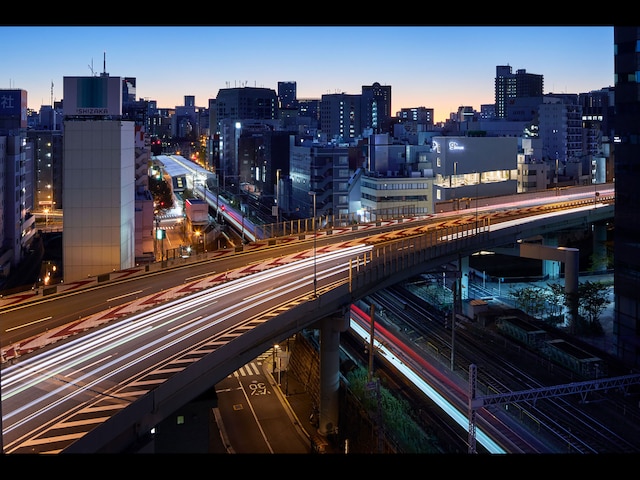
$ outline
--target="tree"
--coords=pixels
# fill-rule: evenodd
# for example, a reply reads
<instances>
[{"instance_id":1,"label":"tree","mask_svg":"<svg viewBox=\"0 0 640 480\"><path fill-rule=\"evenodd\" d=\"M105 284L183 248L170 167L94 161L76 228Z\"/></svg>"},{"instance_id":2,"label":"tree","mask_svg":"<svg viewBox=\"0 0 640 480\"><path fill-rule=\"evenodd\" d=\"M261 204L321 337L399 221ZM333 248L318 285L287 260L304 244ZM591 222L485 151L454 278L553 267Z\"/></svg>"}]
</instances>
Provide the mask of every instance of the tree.
<instances>
[{"instance_id":1,"label":"tree","mask_svg":"<svg viewBox=\"0 0 640 480\"><path fill-rule=\"evenodd\" d=\"M154 202L159 211L166 210L173 208L174 203L173 200L173 193L171 188L164 178L159 179L159 180L154 177L149 177L149 190L152 194L154 198Z\"/></svg>"},{"instance_id":2,"label":"tree","mask_svg":"<svg viewBox=\"0 0 640 480\"><path fill-rule=\"evenodd\" d=\"M539 318L546 313L545 321L555 325L563 323L564 319L562 312L562 307L570 307L572 298L566 294L564 286L558 283L549 283L547 289L536 287L526 287L518 289L513 289L508 293L514 299L516 307L528 314ZM571 325L572 333L582 333L599 334L603 332L599 321L600 316L611 302L608 297L608 290L610 286L604 283L587 281L579 284L578 291L572 294L577 299L578 309L578 325ZM577 332L573 331L577 326Z\"/></svg>"},{"instance_id":3,"label":"tree","mask_svg":"<svg viewBox=\"0 0 640 480\"><path fill-rule=\"evenodd\" d=\"M602 328L598 320L602 313L611 302L608 297L608 286L601 282L595 282L587 281L579 284L578 289L578 306L580 318L585 321L584 329L589 333L602 333Z\"/></svg>"},{"instance_id":4,"label":"tree","mask_svg":"<svg viewBox=\"0 0 640 480\"><path fill-rule=\"evenodd\" d=\"M547 303L548 303L549 315L547 319L551 324L557 325L564 322L563 308L565 304L565 297L564 286L558 283L547 283L548 288Z\"/></svg>"},{"instance_id":5,"label":"tree","mask_svg":"<svg viewBox=\"0 0 640 480\"><path fill-rule=\"evenodd\" d=\"M509 295L514 299L516 308L517 308L532 316L540 316L545 313L547 295L544 288L536 286L524 287L519 289L513 288L509 291Z\"/></svg>"}]
</instances>

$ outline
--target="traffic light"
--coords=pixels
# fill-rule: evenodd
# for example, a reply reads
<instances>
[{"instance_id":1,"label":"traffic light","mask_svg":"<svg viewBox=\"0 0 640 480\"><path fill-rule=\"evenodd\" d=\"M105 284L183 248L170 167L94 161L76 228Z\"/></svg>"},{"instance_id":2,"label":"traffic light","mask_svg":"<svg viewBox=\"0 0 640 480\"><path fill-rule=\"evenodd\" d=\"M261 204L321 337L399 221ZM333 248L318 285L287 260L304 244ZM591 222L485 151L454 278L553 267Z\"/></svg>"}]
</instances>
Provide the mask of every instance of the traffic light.
<instances>
[{"instance_id":1,"label":"traffic light","mask_svg":"<svg viewBox=\"0 0 640 480\"><path fill-rule=\"evenodd\" d=\"M222 205L221 207L221 211L224 212L226 207L224 206L226 205Z\"/></svg>"}]
</instances>

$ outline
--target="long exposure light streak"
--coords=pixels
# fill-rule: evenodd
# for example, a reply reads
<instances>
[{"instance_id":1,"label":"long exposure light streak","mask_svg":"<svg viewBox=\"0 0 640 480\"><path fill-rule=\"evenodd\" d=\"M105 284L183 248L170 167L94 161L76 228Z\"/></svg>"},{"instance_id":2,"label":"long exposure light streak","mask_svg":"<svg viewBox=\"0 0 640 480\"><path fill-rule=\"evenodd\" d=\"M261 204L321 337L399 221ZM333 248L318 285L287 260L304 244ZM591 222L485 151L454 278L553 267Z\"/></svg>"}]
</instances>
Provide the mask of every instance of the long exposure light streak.
<instances>
[{"instance_id":1,"label":"long exposure light streak","mask_svg":"<svg viewBox=\"0 0 640 480\"><path fill-rule=\"evenodd\" d=\"M435 403L448 415L465 430L468 429L469 421L466 415L462 413L452 405L436 390L407 365L399 359L382 343L381 343L374 337L376 351L382 355L410 381L417 387ZM477 442L484 446L490 453L497 454L503 454L508 453L478 427L476 433ZM351 318L350 326L366 343L370 342L370 334L363 328L358 323L355 319Z\"/></svg>"},{"instance_id":2,"label":"long exposure light streak","mask_svg":"<svg viewBox=\"0 0 640 480\"><path fill-rule=\"evenodd\" d=\"M26 401L11 411L3 411L4 434L9 433L36 418L74 398L94 390L92 397L105 394L101 382L109 382L110 377L133 366L218 324L234 317L244 318L241 314L281 295L285 296L310 287L313 277L311 273L285 281L283 285L277 285L274 280L309 268L315 260L308 258L245 276L156 306L144 311L107 324L100 328L52 347L6 368L3 372L2 382L3 400L7 400L28 390L40 389L38 396L31 401ZM371 246L359 245L318 255L316 261L325 266L323 270L323 278L348 271L350 258L370 250ZM216 310L210 314L200 315L201 310L210 309L222 296L234 294L240 288L245 289L254 287L260 291L225 308ZM165 333L147 342L140 342L149 332L166 329ZM117 348L132 342L138 342L138 347ZM53 381L56 388L44 385Z\"/></svg>"}]
</instances>

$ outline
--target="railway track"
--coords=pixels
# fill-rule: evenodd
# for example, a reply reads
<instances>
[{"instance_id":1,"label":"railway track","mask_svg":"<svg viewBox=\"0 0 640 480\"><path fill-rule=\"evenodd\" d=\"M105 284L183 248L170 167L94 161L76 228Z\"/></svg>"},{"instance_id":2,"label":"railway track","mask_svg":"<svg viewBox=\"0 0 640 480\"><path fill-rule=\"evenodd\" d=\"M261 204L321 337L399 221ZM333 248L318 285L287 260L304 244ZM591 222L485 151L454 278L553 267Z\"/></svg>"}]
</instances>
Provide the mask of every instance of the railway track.
<instances>
[{"instance_id":1,"label":"railway track","mask_svg":"<svg viewBox=\"0 0 640 480\"><path fill-rule=\"evenodd\" d=\"M376 305L376 317L383 324L405 338L432 362L450 370L452 358L455 372L464 380L468 380L468 364L476 364L478 374L477 383L483 395L492 395L555 386L575 381L575 373L556 365L502 336L465 321L456 322L454 355L451 354L452 336L451 330L445 328L442 313L406 289L397 286L369 296L365 300ZM525 437L539 438L539 448L559 453L638 453L640 449L637 437L628 437L629 428L619 429L620 422L610 423L612 416L621 417L619 411L630 408L630 400L615 392L597 395L598 403L585 404L577 395L569 396L547 397L533 403L525 402L485 407L492 415L503 417L506 412L516 426L515 430ZM514 435L507 428L504 435Z\"/></svg>"}]
</instances>

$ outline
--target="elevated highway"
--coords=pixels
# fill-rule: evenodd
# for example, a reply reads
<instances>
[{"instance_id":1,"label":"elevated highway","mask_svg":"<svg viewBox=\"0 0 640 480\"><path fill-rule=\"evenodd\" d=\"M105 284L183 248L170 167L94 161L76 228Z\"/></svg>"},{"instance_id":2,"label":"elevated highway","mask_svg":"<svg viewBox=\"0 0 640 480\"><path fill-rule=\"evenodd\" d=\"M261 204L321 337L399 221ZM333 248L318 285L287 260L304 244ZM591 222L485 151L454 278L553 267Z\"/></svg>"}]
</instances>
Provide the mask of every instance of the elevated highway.
<instances>
[{"instance_id":1,"label":"elevated highway","mask_svg":"<svg viewBox=\"0 0 640 480\"><path fill-rule=\"evenodd\" d=\"M91 383L91 389L73 388L65 420L73 425L74 433L54 442L35 429L17 437L12 426L24 422L20 418L21 405L30 403L39 390L26 389L16 392L7 400L3 390L3 429L8 453L34 450L45 451L52 445L60 452L122 452L144 443L152 428L178 408L281 340L305 328L321 325L323 331L344 331L348 326L348 306L357 299L474 252L512 244L540 234L606 220L613 218L613 199L603 195L596 206L592 199L574 202L568 210L558 206L513 209L511 215L504 210L478 215L471 213L446 220L438 219L420 220L414 219L377 225L365 234L355 227L340 235L321 235L325 243L314 240L315 248L309 249L308 237L305 251L297 254L301 265L291 283L298 282L295 288L282 295L270 295L270 302L249 314L243 312L236 297L239 288L249 288L246 293L271 290L267 285L243 286L242 278L250 279L260 274L261 267L236 269L234 289L229 282L225 295L238 304L225 329L202 326L202 337L179 355L161 349L154 353L153 368L142 364L124 380L104 377L105 384ZM318 262L328 245L352 248L365 243L371 246L369 250L352 254L347 268L331 270L326 265L317 270ZM175 291L175 297L206 290L226 282L229 267L188 282L181 277ZM104 394L114 388L126 388L125 381L137 386L126 397L126 401L116 401L116 396ZM203 316L214 314L220 306L192 304L184 313L198 309ZM59 377L59 373L42 372L43 379L34 382L34 388L41 388ZM275 252L271 251L262 256L265 271L276 268ZM158 306L165 305L171 289L166 288L161 295L155 295ZM109 343L100 346L103 355L123 355L116 350L111 354ZM38 301L24 305L20 315L27 313L38 305ZM87 384L86 379L76 384L65 370L65 383L74 385ZM132 291L147 275L127 284L126 289ZM125 298L117 308L124 311L132 302ZM149 308L156 301L140 296ZM324 413L328 418L337 413L328 407ZM52 302L65 300L63 295L56 295ZM80 402L76 394L79 390L86 398ZM7 367L3 372L3 386L9 372ZM327 392L327 404L331 403L331 392ZM7 358L7 349L3 347L3 358ZM315 289L314 279L321 276ZM39 430L44 419L38 419Z\"/></svg>"}]
</instances>

